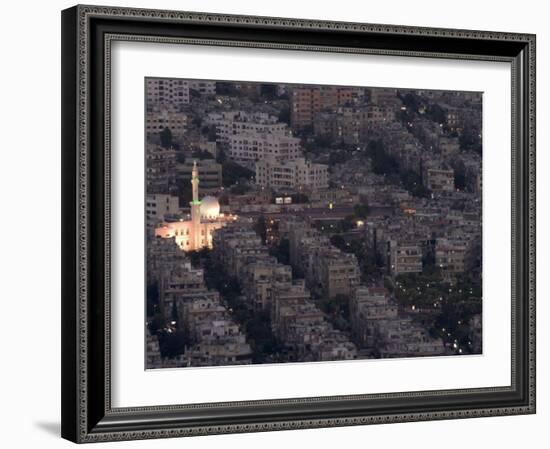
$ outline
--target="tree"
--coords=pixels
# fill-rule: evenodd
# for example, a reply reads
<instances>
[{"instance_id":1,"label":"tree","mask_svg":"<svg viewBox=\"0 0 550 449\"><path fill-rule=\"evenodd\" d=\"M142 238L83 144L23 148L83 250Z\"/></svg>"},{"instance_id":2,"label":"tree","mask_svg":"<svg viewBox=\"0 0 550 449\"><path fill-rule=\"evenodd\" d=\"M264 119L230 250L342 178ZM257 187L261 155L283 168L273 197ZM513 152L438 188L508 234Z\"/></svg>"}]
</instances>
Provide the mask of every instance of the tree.
<instances>
[{"instance_id":1,"label":"tree","mask_svg":"<svg viewBox=\"0 0 550 449\"><path fill-rule=\"evenodd\" d=\"M335 234L330 237L330 240L331 244L341 250L343 250L346 245L345 239L340 235L339 234Z\"/></svg>"},{"instance_id":2,"label":"tree","mask_svg":"<svg viewBox=\"0 0 550 449\"><path fill-rule=\"evenodd\" d=\"M235 87L235 83L231 82L216 82L216 93L219 95L235 95L238 93L236 88Z\"/></svg>"},{"instance_id":3,"label":"tree","mask_svg":"<svg viewBox=\"0 0 550 449\"><path fill-rule=\"evenodd\" d=\"M170 128L165 127L159 134L161 145L161 146L165 148L169 148L172 144L173 138Z\"/></svg>"},{"instance_id":4,"label":"tree","mask_svg":"<svg viewBox=\"0 0 550 449\"><path fill-rule=\"evenodd\" d=\"M215 141L216 139L216 128L214 125L210 126L206 125L201 128L201 134L206 137L208 141Z\"/></svg>"},{"instance_id":5,"label":"tree","mask_svg":"<svg viewBox=\"0 0 550 449\"><path fill-rule=\"evenodd\" d=\"M426 111L426 115L433 121L439 124L446 124L447 122L446 112L440 105L436 104L432 104L430 105L429 105Z\"/></svg>"},{"instance_id":6,"label":"tree","mask_svg":"<svg viewBox=\"0 0 550 449\"><path fill-rule=\"evenodd\" d=\"M232 161L225 161L222 165L222 182L225 187L229 187L235 184L240 180L244 180L249 181L253 177L255 173L251 170L236 163Z\"/></svg>"},{"instance_id":7,"label":"tree","mask_svg":"<svg viewBox=\"0 0 550 449\"><path fill-rule=\"evenodd\" d=\"M185 154L186 153L178 151L177 153L176 151L176 161L179 163L184 164L186 159Z\"/></svg>"},{"instance_id":8,"label":"tree","mask_svg":"<svg viewBox=\"0 0 550 449\"><path fill-rule=\"evenodd\" d=\"M180 207L188 207L189 203L192 199L192 186L188 179L177 179L177 191L179 202Z\"/></svg>"},{"instance_id":9,"label":"tree","mask_svg":"<svg viewBox=\"0 0 550 449\"><path fill-rule=\"evenodd\" d=\"M230 190L231 193L237 195L243 195L250 191L251 187L246 184L242 183L240 184L236 184L231 187Z\"/></svg>"},{"instance_id":10,"label":"tree","mask_svg":"<svg viewBox=\"0 0 550 449\"><path fill-rule=\"evenodd\" d=\"M192 153L193 158L201 160L208 159L214 159L214 156L209 151L197 149L198 150L193 151L193 155Z\"/></svg>"},{"instance_id":11,"label":"tree","mask_svg":"<svg viewBox=\"0 0 550 449\"><path fill-rule=\"evenodd\" d=\"M365 203L361 203L363 204L358 204L354 206L354 213L357 218L364 219L366 218L369 212L369 206Z\"/></svg>"},{"instance_id":12,"label":"tree","mask_svg":"<svg viewBox=\"0 0 550 449\"><path fill-rule=\"evenodd\" d=\"M344 218L344 219L340 221L340 228L341 228L343 232L347 232L355 227L355 218L353 215L349 215Z\"/></svg>"},{"instance_id":13,"label":"tree","mask_svg":"<svg viewBox=\"0 0 550 449\"><path fill-rule=\"evenodd\" d=\"M269 100L274 100L277 96L277 85L272 83L268 83L270 84L261 84L260 88L260 92L262 96Z\"/></svg>"},{"instance_id":14,"label":"tree","mask_svg":"<svg viewBox=\"0 0 550 449\"><path fill-rule=\"evenodd\" d=\"M482 148L481 139L479 136L479 131L470 128L466 128L460 136L459 139L460 148L465 151L473 151L481 155Z\"/></svg>"},{"instance_id":15,"label":"tree","mask_svg":"<svg viewBox=\"0 0 550 449\"><path fill-rule=\"evenodd\" d=\"M402 184L404 188L410 192L413 196L420 197L428 197L429 191L423 184L421 176L415 172L411 170L407 170L402 172L400 178Z\"/></svg>"},{"instance_id":16,"label":"tree","mask_svg":"<svg viewBox=\"0 0 550 449\"><path fill-rule=\"evenodd\" d=\"M195 127L200 129L203 119L201 116L197 115L195 116L194 116L191 122Z\"/></svg>"},{"instance_id":17,"label":"tree","mask_svg":"<svg viewBox=\"0 0 550 449\"><path fill-rule=\"evenodd\" d=\"M350 299L348 295L339 294L332 297L325 297L321 298L319 304L322 310L327 314L330 321L338 330L348 330L345 328L349 328L349 301Z\"/></svg>"},{"instance_id":18,"label":"tree","mask_svg":"<svg viewBox=\"0 0 550 449\"><path fill-rule=\"evenodd\" d=\"M462 164L457 168L455 170L454 175L454 180L455 188L462 191L465 190L466 186L466 178L464 166Z\"/></svg>"},{"instance_id":19,"label":"tree","mask_svg":"<svg viewBox=\"0 0 550 449\"><path fill-rule=\"evenodd\" d=\"M307 203L309 202L309 198L306 194L300 193L291 194L292 202L296 204Z\"/></svg>"},{"instance_id":20,"label":"tree","mask_svg":"<svg viewBox=\"0 0 550 449\"><path fill-rule=\"evenodd\" d=\"M222 164L227 160L226 154L223 148L219 148L218 152L217 153L216 162Z\"/></svg>"},{"instance_id":21,"label":"tree","mask_svg":"<svg viewBox=\"0 0 550 449\"><path fill-rule=\"evenodd\" d=\"M421 101L420 97L412 93L407 93L406 95L401 97L403 103L406 107L411 109L415 112L417 112L421 103Z\"/></svg>"},{"instance_id":22,"label":"tree","mask_svg":"<svg viewBox=\"0 0 550 449\"><path fill-rule=\"evenodd\" d=\"M260 215L253 227L256 234L260 236L261 239L264 244L266 243L267 235L267 225L266 220L264 215Z\"/></svg>"},{"instance_id":23,"label":"tree","mask_svg":"<svg viewBox=\"0 0 550 449\"><path fill-rule=\"evenodd\" d=\"M147 302L147 316L153 316L159 304L159 294L158 285L157 281L147 285L147 296L146 294Z\"/></svg>"},{"instance_id":24,"label":"tree","mask_svg":"<svg viewBox=\"0 0 550 449\"><path fill-rule=\"evenodd\" d=\"M186 345L189 343L186 333L182 330L177 331L172 333L168 333L164 332L159 335L159 344L161 356L165 358L173 358L179 355L184 353Z\"/></svg>"},{"instance_id":25,"label":"tree","mask_svg":"<svg viewBox=\"0 0 550 449\"><path fill-rule=\"evenodd\" d=\"M288 105L281 107L278 117L278 121L281 122L286 123L290 126L290 109Z\"/></svg>"},{"instance_id":26,"label":"tree","mask_svg":"<svg viewBox=\"0 0 550 449\"><path fill-rule=\"evenodd\" d=\"M322 147L327 148L325 147L330 147L332 143L332 139L330 135L326 134L322 135L317 135L314 139L314 144L318 147Z\"/></svg>"},{"instance_id":27,"label":"tree","mask_svg":"<svg viewBox=\"0 0 550 449\"><path fill-rule=\"evenodd\" d=\"M398 162L386 152L385 146L382 140L371 140L367 145L367 154L372 160L373 171L377 174L389 175L393 173L397 173L399 170Z\"/></svg>"},{"instance_id":28,"label":"tree","mask_svg":"<svg viewBox=\"0 0 550 449\"><path fill-rule=\"evenodd\" d=\"M279 263L286 265L290 265L290 246L288 238L283 238L275 245L270 246L269 251L270 255L276 257ZM295 277L297 276L294 274L292 275Z\"/></svg>"},{"instance_id":29,"label":"tree","mask_svg":"<svg viewBox=\"0 0 550 449\"><path fill-rule=\"evenodd\" d=\"M331 151L329 157L329 165L331 166L342 163L346 162L350 157L350 155L344 151L338 150L334 151Z\"/></svg>"}]
</instances>

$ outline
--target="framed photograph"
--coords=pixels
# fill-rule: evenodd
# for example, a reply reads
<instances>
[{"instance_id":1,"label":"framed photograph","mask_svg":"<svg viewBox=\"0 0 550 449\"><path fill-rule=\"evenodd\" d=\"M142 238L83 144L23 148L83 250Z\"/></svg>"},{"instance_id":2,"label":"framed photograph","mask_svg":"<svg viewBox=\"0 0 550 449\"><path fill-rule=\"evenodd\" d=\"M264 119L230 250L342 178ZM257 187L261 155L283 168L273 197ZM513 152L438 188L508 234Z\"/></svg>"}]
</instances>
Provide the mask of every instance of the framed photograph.
<instances>
[{"instance_id":1,"label":"framed photograph","mask_svg":"<svg viewBox=\"0 0 550 449\"><path fill-rule=\"evenodd\" d=\"M76 5L62 12L62 274L62 437L78 443L535 413L535 35L504 32L475 31Z\"/></svg>"}]
</instances>

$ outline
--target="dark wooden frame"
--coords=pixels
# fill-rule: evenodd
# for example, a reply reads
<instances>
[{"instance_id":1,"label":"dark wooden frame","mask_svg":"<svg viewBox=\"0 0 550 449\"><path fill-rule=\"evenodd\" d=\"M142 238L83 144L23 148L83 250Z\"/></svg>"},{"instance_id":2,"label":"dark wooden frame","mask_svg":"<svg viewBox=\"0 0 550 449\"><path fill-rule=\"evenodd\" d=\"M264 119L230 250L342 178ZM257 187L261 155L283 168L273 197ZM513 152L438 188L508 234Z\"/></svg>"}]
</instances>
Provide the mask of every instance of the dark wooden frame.
<instances>
[{"instance_id":1,"label":"dark wooden frame","mask_svg":"<svg viewBox=\"0 0 550 449\"><path fill-rule=\"evenodd\" d=\"M62 437L77 442L86 442L287 429L535 413L535 35L318 21L90 6L76 6L62 12ZM110 117L109 112L110 43L114 40L141 40L147 42L183 42L235 46L446 58L508 61L512 67L512 262L512 386L493 388L275 400L117 409L111 407L110 374Z\"/></svg>"}]
</instances>

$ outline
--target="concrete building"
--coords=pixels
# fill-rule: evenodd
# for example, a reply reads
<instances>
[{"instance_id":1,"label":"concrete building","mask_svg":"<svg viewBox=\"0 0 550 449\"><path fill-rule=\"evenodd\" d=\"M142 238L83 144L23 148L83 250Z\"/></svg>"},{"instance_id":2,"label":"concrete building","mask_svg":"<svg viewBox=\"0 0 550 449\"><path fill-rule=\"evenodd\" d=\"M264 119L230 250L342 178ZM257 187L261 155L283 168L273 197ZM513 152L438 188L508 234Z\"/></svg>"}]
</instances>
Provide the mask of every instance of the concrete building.
<instances>
[{"instance_id":1,"label":"concrete building","mask_svg":"<svg viewBox=\"0 0 550 449\"><path fill-rule=\"evenodd\" d=\"M165 148L159 145L149 144L146 150L146 174L147 194L154 194L158 193L165 194L174 194L177 192L176 177L176 151L172 148Z\"/></svg>"},{"instance_id":2,"label":"concrete building","mask_svg":"<svg viewBox=\"0 0 550 449\"><path fill-rule=\"evenodd\" d=\"M156 335L152 335L147 331L146 350L146 368L148 369L161 367L162 362L158 338Z\"/></svg>"},{"instance_id":3,"label":"concrete building","mask_svg":"<svg viewBox=\"0 0 550 449\"><path fill-rule=\"evenodd\" d=\"M277 117L261 112L249 113L242 111L227 111L218 113L212 113L207 116L205 122L216 127L216 141L223 143L228 143L231 137L238 134L249 133L261 133L285 136L291 135L286 123L279 122Z\"/></svg>"},{"instance_id":4,"label":"concrete building","mask_svg":"<svg viewBox=\"0 0 550 449\"><path fill-rule=\"evenodd\" d=\"M248 302L257 310L262 310L269 313L272 331L285 346L287 361L348 360L356 357L356 348L345 335L337 331L326 321L322 312L314 305L304 280L293 279L290 267L279 263L269 255L265 246L251 229L252 225L238 222L217 231L214 236L214 255L230 276L236 277Z\"/></svg>"},{"instance_id":5,"label":"concrete building","mask_svg":"<svg viewBox=\"0 0 550 449\"><path fill-rule=\"evenodd\" d=\"M376 338L383 343L379 352L379 356L383 358L434 356L448 354L442 339L432 338L427 331L407 317L390 320L379 320L376 330Z\"/></svg>"},{"instance_id":6,"label":"concrete building","mask_svg":"<svg viewBox=\"0 0 550 449\"><path fill-rule=\"evenodd\" d=\"M231 313L223 304L218 291L206 289L203 269L194 268L172 239L153 239L148 246L148 286L154 285L158 286L158 310L166 323L163 331L169 333L178 332L185 335L185 349L183 353L171 359L161 358L158 337L148 335L147 344L147 368L194 366L231 365L252 363L252 351L238 325L233 319Z\"/></svg>"},{"instance_id":7,"label":"concrete building","mask_svg":"<svg viewBox=\"0 0 550 449\"><path fill-rule=\"evenodd\" d=\"M387 241L387 248L389 259L389 272L394 276L401 274L416 273L421 273L423 268L422 261L422 257L423 255L421 246L415 241L400 241L392 239Z\"/></svg>"},{"instance_id":8,"label":"concrete building","mask_svg":"<svg viewBox=\"0 0 550 449\"><path fill-rule=\"evenodd\" d=\"M307 126L313 126L316 113L328 110L333 110L339 107L351 104L357 100L363 94L364 90L360 88L333 86L304 86L300 87L293 87L291 95L291 126L295 129L301 129Z\"/></svg>"},{"instance_id":9,"label":"concrete building","mask_svg":"<svg viewBox=\"0 0 550 449\"><path fill-rule=\"evenodd\" d=\"M249 303L251 303L256 310L267 310L272 306L274 290L275 292L280 285L288 285L292 280L292 270L289 266L278 263L276 259L272 257L261 258L246 265L243 269L241 275L241 281L243 292L246 296Z\"/></svg>"},{"instance_id":10,"label":"concrete building","mask_svg":"<svg viewBox=\"0 0 550 449\"><path fill-rule=\"evenodd\" d=\"M314 116L313 126L315 135L321 137L326 137L333 141L350 145L364 145L374 131L386 126L393 122L395 113L393 108L370 104L368 105L340 107L330 111L316 112Z\"/></svg>"},{"instance_id":11,"label":"concrete building","mask_svg":"<svg viewBox=\"0 0 550 449\"><path fill-rule=\"evenodd\" d=\"M359 286L350 298L350 323L352 331L353 340L359 348L368 348L373 349L378 346L381 342L377 341L378 327L380 320L394 320L398 318L398 305L391 301L389 293L385 288Z\"/></svg>"},{"instance_id":12,"label":"concrete building","mask_svg":"<svg viewBox=\"0 0 550 449\"><path fill-rule=\"evenodd\" d=\"M160 104L167 105L173 105L178 108L184 105L190 104L190 89L201 95L216 95L216 84L214 81L200 80L194 80L167 78L146 78L146 97L148 105Z\"/></svg>"},{"instance_id":13,"label":"concrete building","mask_svg":"<svg viewBox=\"0 0 550 449\"><path fill-rule=\"evenodd\" d=\"M319 266L316 272L316 279L323 295L329 298L333 298L339 295L350 296L359 284L360 278L360 273L356 258L353 254L345 253L331 246L319 252L315 251L319 257L318 261Z\"/></svg>"},{"instance_id":14,"label":"concrete building","mask_svg":"<svg viewBox=\"0 0 550 449\"><path fill-rule=\"evenodd\" d=\"M331 208L343 206L352 206L360 202L359 195L356 194L345 188L327 188L325 189L315 189L310 196L310 202L317 207L327 207Z\"/></svg>"},{"instance_id":15,"label":"concrete building","mask_svg":"<svg viewBox=\"0 0 550 449\"><path fill-rule=\"evenodd\" d=\"M278 190L300 190L301 188L314 190L328 188L328 165L314 163L303 158L298 158L293 160L286 160L279 162L273 159L262 159L256 162L256 184Z\"/></svg>"},{"instance_id":16,"label":"concrete building","mask_svg":"<svg viewBox=\"0 0 550 449\"><path fill-rule=\"evenodd\" d=\"M218 292L207 292L204 283L204 274L202 269L194 269L188 261L187 261L183 263L165 271L161 275L158 284L160 310L166 320L171 320L174 304L176 301L193 300L199 295L216 296Z\"/></svg>"},{"instance_id":17,"label":"concrete building","mask_svg":"<svg viewBox=\"0 0 550 449\"><path fill-rule=\"evenodd\" d=\"M370 102L375 105L382 106L389 106L394 105L401 102L397 95L397 89L393 88L372 88L369 90L370 94Z\"/></svg>"},{"instance_id":18,"label":"concrete building","mask_svg":"<svg viewBox=\"0 0 550 449\"><path fill-rule=\"evenodd\" d=\"M299 138L293 137L288 135L274 134L263 132L249 131L232 135L228 138L228 156L233 160L240 163L253 163L267 158L271 158L279 161L292 160L302 156L302 151Z\"/></svg>"},{"instance_id":19,"label":"concrete building","mask_svg":"<svg viewBox=\"0 0 550 449\"><path fill-rule=\"evenodd\" d=\"M189 84L188 80L163 78L146 78L146 98L148 104L171 104L177 107L184 105L189 104Z\"/></svg>"},{"instance_id":20,"label":"concrete building","mask_svg":"<svg viewBox=\"0 0 550 449\"><path fill-rule=\"evenodd\" d=\"M166 128L170 129L173 137L180 138L184 136L187 130L187 116L185 113L179 112L173 108L163 107L157 113L156 111L148 112L146 116L146 132L148 137L153 134L157 134L161 132Z\"/></svg>"},{"instance_id":21,"label":"concrete building","mask_svg":"<svg viewBox=\"0 0 550 449\"><path fill-rule=\"evenodd\" d=\"M162 282L162 277L168 275L174 267L184 264L187 260L186 256L179 248L173 239L158 239L154 238L147 241L147 281L148 285L159 284Z\"/></svg>"},{"instance_id":22,"label":"concrete building","mask_svg":"<svg viewBox=\"0 0 550 449\"><path fill-rule=\"evenodd\" d=\"M187 80L188 86L189 89L199 93L202 95L216 95L216 81L198 80Z\"/></svg>"},{"instance_id":23,"label":"concrete building","mask_svg":"<svg viewBox=\"0 0 550 449\"><path fill-rule=\"evenodd\" d=\"M178 327L185 329L188 336L189 344L183 356L183 366L210 366L250 364L252 360L252 349L246 341L246 337L232 317L228 310L222 303L218 293L204 290L191 295L183 295L174 299L178 315Z\"/></svg>"},{"instance_id":24,"label":"concrete building","mask_svg":"<svg viewBox=\"0 0 550 449\"><path fill-rule=\"evenodd\" d=\"M425 175L423 179L425 187L429 189L433 192L451 192L455 190L454 181L454 169L434 168L427 168L425 171Z\"/></svg>"},{"instance_id":25,"label":"concrete building","mask_svg":"<svg viewBox=\"0 0 550 449\"><path fill-rule=\"evenodd\" d=\"M333 299L336 295L351 295L359 284L360 278L360 272L356 258L353 254L345 253L330 244L328 238L305 223L296 224L289 231L289 245L290 261L294 269L305 276L308 287L318 295Z\"/></svg>"},{"instance_id":26,"label":"concrete building","mask_svg":"<svg viewBox=\"0 0 550 449\"><path fill-rule=\"evenodd\" d=\"M146 194L146 213L147 227L150 228L154 226L159 222L164 220L165 216L178 214L179 210L179 199L177 196L165 194L153 194Z\"/></svg>"},{"instance_id":27,"label":"concrete building","mask_svg":"<svg viewBox=\"0 0 550 449\"><path fill-rule=\"evenodd\" d=\"M200 151L206 152L211 154L213 159L217 158L218 154L218 150L216 141L211 141L204 139L205 140L200 140L198 144L198 147Z\"/></svg>"},{"instance_id":28,"label":"concrete building","mask_svg":"<svg viewBox=\"0 0 550 449\"><path fill-rule=\"evenodd\" d=\"M435 248L435 261L436 267L439 267L443 271L449 273L462 273L465 271L467 259L468 246L466 242L441 238L437 240Z\"/></svg>"}]
</instances>

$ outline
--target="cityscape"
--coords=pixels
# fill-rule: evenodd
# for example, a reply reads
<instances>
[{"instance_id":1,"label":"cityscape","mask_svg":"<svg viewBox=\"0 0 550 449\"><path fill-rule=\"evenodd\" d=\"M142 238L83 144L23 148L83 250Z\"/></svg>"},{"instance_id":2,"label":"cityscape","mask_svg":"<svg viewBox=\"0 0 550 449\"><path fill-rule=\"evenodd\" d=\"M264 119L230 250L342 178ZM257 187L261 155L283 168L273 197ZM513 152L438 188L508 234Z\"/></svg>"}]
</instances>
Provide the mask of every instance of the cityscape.
<instances>
[{"instance_id":1,"label":"cityscape","mask_svg":"<svg viewBox=\"0 0 550 449\"><path fill-rule=\"evenodd\" d=\"M146 294L145 369L442 356L482 355L482 92L162 78L145 78L146 190Z\"/></svg>"}]
</instances>

